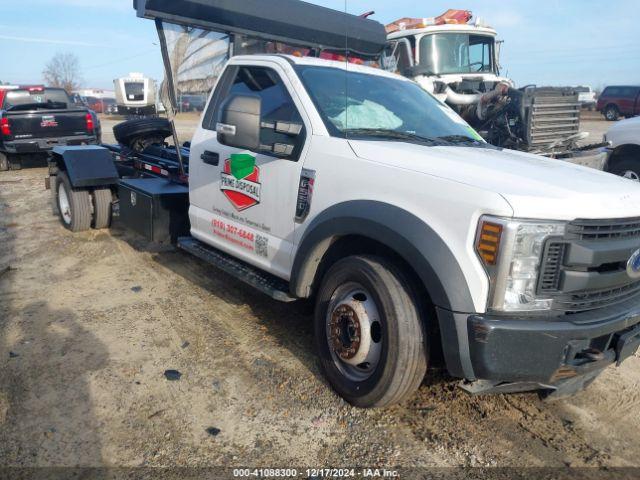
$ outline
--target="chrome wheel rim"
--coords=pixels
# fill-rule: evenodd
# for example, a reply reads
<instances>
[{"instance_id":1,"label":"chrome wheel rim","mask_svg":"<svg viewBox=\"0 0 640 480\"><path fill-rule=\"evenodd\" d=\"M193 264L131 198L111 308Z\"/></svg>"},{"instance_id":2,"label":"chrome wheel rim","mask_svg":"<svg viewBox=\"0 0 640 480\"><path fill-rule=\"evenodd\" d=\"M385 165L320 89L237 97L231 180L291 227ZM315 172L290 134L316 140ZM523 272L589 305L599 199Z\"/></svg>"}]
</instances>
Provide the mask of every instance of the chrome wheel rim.
<instances>
[{"instance_id":1,"label":"chrome wheel rim","mask_svg":"<svg viewBox=\"0 0 640 480\"><path fill-rule=\"evenodd\" d=\"M60 213L64 222L68 225L71 223L72 217L71 218L70 203L66 191L63 185L60 185L58 189L58 200Z\"/></svg>"},{"instance_id":2,"label":"chrome wheel rim","mask_svg":"<svg viewBox=\"0 0 640 480\"><path fill-rule=\"evenodd\" d=\"M337 288L330 300L326 318L326 332L328 345L334 364L345 377L353 381L361 382L371 377L379 365L382 352L382 325L378 307L369 292L357 283L350 283Z\"/></svg>"},{"instance_id":3,"label":"chrome wheel rim","mask_svg":"<svg viewBox=\"0 0 640 480\"><path fill-rule=\"evenodd\" d=\"M636 182L640 182L640 175L636 172L631 170L627 170L623 172L621 176L625 178Z\"/></svg>"}]
</instances>

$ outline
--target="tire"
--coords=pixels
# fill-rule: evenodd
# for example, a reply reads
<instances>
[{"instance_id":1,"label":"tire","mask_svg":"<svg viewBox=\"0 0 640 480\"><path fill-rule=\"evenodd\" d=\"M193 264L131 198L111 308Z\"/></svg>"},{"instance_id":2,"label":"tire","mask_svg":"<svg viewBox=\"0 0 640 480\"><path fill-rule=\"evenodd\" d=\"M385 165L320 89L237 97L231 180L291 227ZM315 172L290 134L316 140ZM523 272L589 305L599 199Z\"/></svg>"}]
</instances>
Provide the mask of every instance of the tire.
<instances>
[{"instance_id":1,"label":"tire","mask_svg":"<svg viewBox=\"0 0 640 480\"><path fill-rule=\"evenodd\" d=\"M123 122L113 127L114 136L119 143L133 149L139 146L141 139L147 139L151 138L154 142L162 142L166 138L172 135L171 123L167 119L157 118L143 118Z\"/></svg>"},{"instance_id":2,"label":"tire","mask_svg":"<svg viewBox=\"0 0 640 480\"><path fill-rule=\"evenodd\" d=\"M59 172L56 177L55 188L55 196L61 221L64 227L73 232L85 231L90 229L92 221L91 197L88 190L78 189L73 189L66 172ZM59 192L64 191L63 195Z\"/></svg>"},{"instance_id":3,"label":"tire","mask_svg":"<svg viewBox=\"0 0 640 480\"><path fill-rule=\"evenodd\" d=\"M105 229L110 227L112 216L112 194L110 188L105 188L101 189L96 189L92 192L93 208L94 213L92 227L95 229Z\"/></svg>"},{"instance_id":4,"label":"tire","mask_svg":"<svg viewBox=\"0 0 640 480\"><path fill-rule=\"evenodd\" d=\"M10 170L17 171L22 169L22 163L21 159L17 156L13 155L9 155L8 158L9 166Z\"/></svg>"},{"instance_id":5,"label":"tire","mask_svg":"<svg viewBox=\"0 0 640 480\"><path fill-rule=\"evenodd\" d=\"M640 183L640 158L636 160L629 158L625 158L615 163L613 167L608 171L611 173Z\"/></svg>"},{"instance_id":6,"label":"tire","mask_svg":"<svg viewBox=\"0 0 640 480\"><path fill-rule=\"evenodd\" d=\"M9 169L9 162L7 156L4 154L0 153L0 171L8 171Z\"/></svg>"},{"instance_id":7,"label":"tire","mask_svg":"<svg viewBox=\"0 0 640 480\"><path fill-rule=\"evenodd\" d=\"M614 105L609 105L604 109L603 113L607 121L616 121L618 120L620 115L618 107Z\"/></svg>"},{"instance_id":8,"label":"tire","mask_svg":"<svg viewBox=\"0 0 640 480\"><path fill-rule=\"evenodd\" d=\"M315 312L315 341L323 371L336 392L352 405L365 408L384 407L401 401L416 391L425 376L428 360L425 329L420 317L418 308L408 282L400 269L383 258L371 256L351 256L339 261L329 269L324 277L318 293Z\"/></svg>"}]
</instances>

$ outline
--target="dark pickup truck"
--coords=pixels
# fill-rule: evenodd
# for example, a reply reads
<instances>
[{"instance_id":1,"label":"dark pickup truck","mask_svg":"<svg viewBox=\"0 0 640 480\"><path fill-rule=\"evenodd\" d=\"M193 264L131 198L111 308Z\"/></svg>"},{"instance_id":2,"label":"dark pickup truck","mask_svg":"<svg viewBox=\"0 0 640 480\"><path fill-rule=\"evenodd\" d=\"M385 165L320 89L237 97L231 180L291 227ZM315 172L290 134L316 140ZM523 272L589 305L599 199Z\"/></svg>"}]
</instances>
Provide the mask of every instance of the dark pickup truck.
<instances>
[{"instance_id":1,"label":"dark pickup truck","mask_svg":"<svg viewBox=\"0 0 640 480\"><path fill-rule=\"evenodd\" d=\"M48 88L40 87L21 87L9 89L0 89L0 170L20 169L24 160L29 159L45 158L55 146L97 144L100 140L100 128L99 121L95 113L85 107L75 106L64 89Z\"/></svg>"}]
</instances>

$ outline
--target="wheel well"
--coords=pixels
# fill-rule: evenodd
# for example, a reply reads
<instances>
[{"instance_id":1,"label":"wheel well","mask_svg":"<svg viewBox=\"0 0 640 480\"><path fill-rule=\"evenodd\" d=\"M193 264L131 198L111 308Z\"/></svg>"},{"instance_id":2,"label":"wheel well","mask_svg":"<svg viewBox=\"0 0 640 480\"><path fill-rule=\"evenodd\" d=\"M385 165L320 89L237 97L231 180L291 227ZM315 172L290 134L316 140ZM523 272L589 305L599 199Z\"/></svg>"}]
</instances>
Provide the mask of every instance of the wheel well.
<instances>
[{"instance_id":1,"label":"wheel well","mask_svg":"<svg viewBox=\"0 0 640 480\"><path fill-rule=\"evenodd\" d=\"M617 104L613 103L608 103L603 110L605 110L611 107L614 107L615 109L619 110L619 108Z\"/></svg>"},{"instance_id":2,"label":"wheel well","mask_svg":"<svg viewBox=\"0 0 640 480\"><path fill-rule=\"evenodd\" d=\"M612 154L609 159L607 166L607 171L610 171L621 162L625 160L636 160L640 162L640 145L635 145L630 144L624 145L615 148Z\"/></svg>"},{"instance_id":3,"label":"wheel well","mask_svg":"<svg viewBox=\"0 0 640 480\"><path fill-rule=\"evenodd\" d=\"M405 276L417 302L421 317L425 323L428 338L437 338L438 342L431 342L429 346L431 350L430 354L433 364L440 366L444 365L440 335L436 311L428 291L420 277L413 267L393 249L378 241L366 236L354 234L330 238L327 243L328 247L319 261L309 292L311 297L315 294L324 276L330 267L342 258L355 255L373 255L387 259L399 268ZM427 323L425 319L434 319Z\"/></svg>"}]
</instances>

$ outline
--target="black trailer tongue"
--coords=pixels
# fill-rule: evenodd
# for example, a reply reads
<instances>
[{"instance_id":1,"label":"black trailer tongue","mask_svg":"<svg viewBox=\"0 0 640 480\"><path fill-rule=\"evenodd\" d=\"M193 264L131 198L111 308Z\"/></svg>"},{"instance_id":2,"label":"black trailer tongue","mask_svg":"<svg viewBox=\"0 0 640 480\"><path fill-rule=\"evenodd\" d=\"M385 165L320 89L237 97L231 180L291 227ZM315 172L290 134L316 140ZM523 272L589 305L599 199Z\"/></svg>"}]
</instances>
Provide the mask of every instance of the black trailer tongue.
<instances>
[{"instance_id":1,"label":"black trailer tongue","mask_svg":"<svg viewBox=\"0 0 640 480\"><path fill-rule=\"evenodd\" d=\"M286 43L291 45L322 49L345 51L364 56L376 56L382 52L386 39L386 32L384 26L376 21L296 0L134 0L134 7L140 17L231 34L240 34L255 38Z\"/></svg>"}]
</instances>

